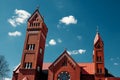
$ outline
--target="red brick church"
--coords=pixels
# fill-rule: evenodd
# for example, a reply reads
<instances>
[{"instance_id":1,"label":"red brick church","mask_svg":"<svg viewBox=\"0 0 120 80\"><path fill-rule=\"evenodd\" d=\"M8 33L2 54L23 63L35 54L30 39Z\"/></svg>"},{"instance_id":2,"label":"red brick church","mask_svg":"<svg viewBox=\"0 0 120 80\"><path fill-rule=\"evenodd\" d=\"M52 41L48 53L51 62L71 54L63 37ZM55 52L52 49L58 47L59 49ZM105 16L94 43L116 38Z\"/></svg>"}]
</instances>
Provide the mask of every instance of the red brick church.
<instances>
[{"instance_id":1,"label":"red brick church","mask_svg":"<svg viewBox=\"0 0 120 80\"><path fill-rule=\"evenodd\" d=\"M109 71L105 68L104 57L104 44L101 37L100 38L100 34L97 32L95 37L94 42L93 58L93 62L89 63L81 63L75 62L73 58L70 56L66 50L52 63L45 63L43 62L44 56L45 45L48 29L45 23L44 24L44 20L40 13L38 9L35 10L35 11L28 20L27 25L26 36L23 50L21 62L20 63L13 72L13 75L12 80L120 80L120 78L116 78L111 74L107 72Z\"/></svg>"}]
</instances>

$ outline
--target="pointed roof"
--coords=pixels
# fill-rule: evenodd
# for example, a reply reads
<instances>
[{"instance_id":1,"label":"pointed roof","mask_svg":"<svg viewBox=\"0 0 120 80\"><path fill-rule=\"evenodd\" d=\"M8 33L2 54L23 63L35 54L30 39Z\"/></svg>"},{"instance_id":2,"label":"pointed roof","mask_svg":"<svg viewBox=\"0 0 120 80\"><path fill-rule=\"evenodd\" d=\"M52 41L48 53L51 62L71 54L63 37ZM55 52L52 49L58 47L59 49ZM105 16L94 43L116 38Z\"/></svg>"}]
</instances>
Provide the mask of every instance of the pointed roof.
<instances>
[{"instance_id":1,"label":"pointed roof","mask_svg":"<svg viewBox=\"0 0 120 80\"><path fill-rule=\"evenodd\" d=\"M29 21L36 15L34 14L38 14L43 22L44 20L42 16L39 11L39 8L37 8L28 20Z\"/></svg>"},{"instance_id":2,"label":"pointed roof","mask_svg":"<svg viewBox=\"0 0 120 80\"><path fill-rule=\"evenodd\" d=\"M97 32L94 40L94 46L100 39L102 42L102 37L101 39L99 32Z\"/></svg>"}]
</instances>

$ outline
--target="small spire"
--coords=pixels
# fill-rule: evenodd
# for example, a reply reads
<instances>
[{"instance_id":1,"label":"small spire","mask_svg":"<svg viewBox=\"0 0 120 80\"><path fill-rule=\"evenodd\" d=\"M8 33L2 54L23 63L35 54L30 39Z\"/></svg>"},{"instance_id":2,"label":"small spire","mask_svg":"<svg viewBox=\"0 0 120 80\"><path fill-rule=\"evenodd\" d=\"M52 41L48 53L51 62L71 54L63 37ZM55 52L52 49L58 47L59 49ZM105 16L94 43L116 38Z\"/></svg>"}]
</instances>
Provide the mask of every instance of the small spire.
<instances>
[{"instance_id":1,"label":"small spire","mask_svg":"<svg viewBox=\"0 0 120 80\"><path fill-rule=\"evenodd\" d=\"M37 9L39 10L40 6L38 4L36 8Z\"/></svg>"},{"instance_id":2,"label":"small spire","mask_svg":"<svg viewBox=\"0 0 120 80\"><path fill-rule=\"evenodd\" d=\"M99 33L99 26L97 26L96 32Z\"/></svg>"},{"instance_id":3,"label":"small spire","mask_svg":"<svg viewBox=\"0 0 120 80\"><path fill-rule=\"evenodd\" d=\"M67 48L63 49L66 51L67 51Z\"/></svg>"}]
</instances>

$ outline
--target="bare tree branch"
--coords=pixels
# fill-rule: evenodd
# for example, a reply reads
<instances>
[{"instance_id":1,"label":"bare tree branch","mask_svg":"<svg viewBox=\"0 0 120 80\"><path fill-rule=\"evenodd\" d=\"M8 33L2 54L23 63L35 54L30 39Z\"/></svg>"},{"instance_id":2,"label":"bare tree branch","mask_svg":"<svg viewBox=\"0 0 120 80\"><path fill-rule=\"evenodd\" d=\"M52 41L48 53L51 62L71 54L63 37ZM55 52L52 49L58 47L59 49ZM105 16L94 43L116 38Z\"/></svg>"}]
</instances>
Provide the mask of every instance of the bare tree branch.
<instances>
[{"instance_id":1,"label":"bare tree branch","mask_svg":"<svg viewBox=\"0 0 120 80\"><path fill-rule=\"evenodd\" d=\"M10 72L8 62L6 61L4 56L0 55L0 78L7 77L8 75L9 70Z\"/></svg>"}]
</instances>

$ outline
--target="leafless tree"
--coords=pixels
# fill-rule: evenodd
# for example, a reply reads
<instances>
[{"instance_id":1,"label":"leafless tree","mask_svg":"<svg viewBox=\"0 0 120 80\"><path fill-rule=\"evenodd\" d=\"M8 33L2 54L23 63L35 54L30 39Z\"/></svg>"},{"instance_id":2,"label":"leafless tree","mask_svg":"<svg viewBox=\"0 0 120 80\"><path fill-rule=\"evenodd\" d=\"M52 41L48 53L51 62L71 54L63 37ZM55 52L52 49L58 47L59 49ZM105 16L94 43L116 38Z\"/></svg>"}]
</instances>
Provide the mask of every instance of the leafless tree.
<instances>
[{"instance_id":1,"label":"leafless tree","mask_svg":"<svg viewBox=\"0 0 120 80\"><path fill-rule=\"evenodd\" d=\"M8 76L8 72L10 71L9 68L8 62L6 61L4 56L2 55L0 55L0 79L1 79Z\"/></svg>"}]
</instances>

